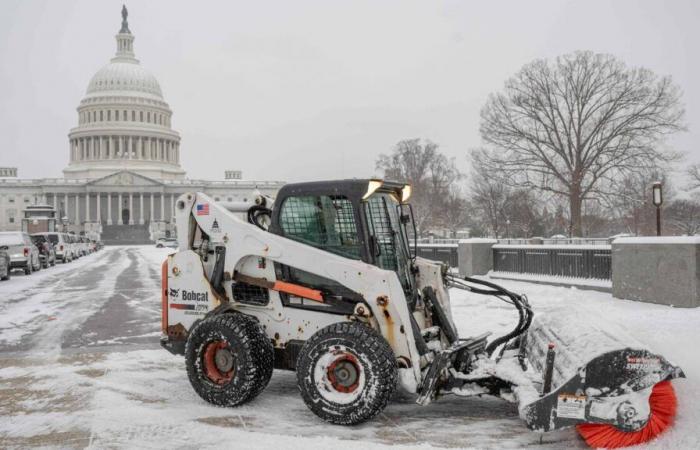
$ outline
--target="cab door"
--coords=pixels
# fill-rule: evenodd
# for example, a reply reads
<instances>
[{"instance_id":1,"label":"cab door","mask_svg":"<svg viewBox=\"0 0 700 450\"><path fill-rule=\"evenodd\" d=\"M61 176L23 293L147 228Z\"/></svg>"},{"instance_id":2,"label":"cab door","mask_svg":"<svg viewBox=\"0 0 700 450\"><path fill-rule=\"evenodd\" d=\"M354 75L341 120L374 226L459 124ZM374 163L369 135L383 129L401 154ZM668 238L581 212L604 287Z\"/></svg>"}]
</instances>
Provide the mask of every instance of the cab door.
<instances>
[{"instance_id":1,"label":"cab door","mask_svg":"<svg viewBox=\"0 0 700 450\"><path fill-rule=\"evenodd\" d=\"M357 212L349 199L342 195L314 195L289 196L280 206L279 219L279 233L283 236L340 256L361 261L363 252L359 231ZM275 264L276 278L284 281L318 290L324 293L327 299L323 304L284 293L279 293L284 306L324 311L330 313L345 314L352 313L355 303L362 301L362 297L336 281L282 264Z\"/></svg>"}]
</instances>

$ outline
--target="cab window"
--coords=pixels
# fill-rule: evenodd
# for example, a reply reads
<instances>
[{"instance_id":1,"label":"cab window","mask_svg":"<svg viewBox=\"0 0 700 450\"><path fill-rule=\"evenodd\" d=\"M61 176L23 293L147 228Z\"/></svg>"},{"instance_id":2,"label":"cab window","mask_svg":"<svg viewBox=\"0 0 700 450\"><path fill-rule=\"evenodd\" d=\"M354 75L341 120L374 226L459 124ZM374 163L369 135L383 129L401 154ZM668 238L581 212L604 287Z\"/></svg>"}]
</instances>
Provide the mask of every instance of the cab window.
<instances>
[{"instance_id":1,"label":"cab window","mask_svg":"<svg viewBox=\"0 0 700 450\"><path fill-rule=\"evenodd\" d=\"M345 196L300 196L287 198L284 202L280 212L280 225L284 236L341 256L354 259L361 259L360 246L354 211L352 204Z\"/></svg>"}]
</instances>

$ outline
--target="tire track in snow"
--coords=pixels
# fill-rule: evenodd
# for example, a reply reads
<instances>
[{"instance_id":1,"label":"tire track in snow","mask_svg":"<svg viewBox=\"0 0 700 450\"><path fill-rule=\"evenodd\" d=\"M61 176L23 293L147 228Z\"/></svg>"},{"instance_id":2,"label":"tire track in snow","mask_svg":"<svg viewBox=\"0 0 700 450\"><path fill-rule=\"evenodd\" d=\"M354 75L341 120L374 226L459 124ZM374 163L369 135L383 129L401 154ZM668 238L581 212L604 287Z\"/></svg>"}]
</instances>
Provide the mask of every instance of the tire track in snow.
<instances>
[{"instance_id":1,"label":"tire track in snow","mask_svg":"<svg viewBox=\"0 0 700 450\"><path fill-rule=\"evenodd\" d=\"M77 328L66 336L62 345L63 349L78 347L82 348L113 344L136 344L151 343L156 345L160 334L159 322L160 316L159 288L160 278L154 280L149 271L149 263L145 261L139 248L129 248L123 258L128 261L128 266L117 275L115 288L99 310L95 312Z\"/></svg>"},{"instance_id":2,"label":"tire track in snow","mask_svg":"<svg viewBox=\"0 0 700 450\"><path fill-rule=\"evenodd\" d=\"M75 287L66 289L66 285L74 286L76 281L82 279L94 280L93 286L103 277L103 268L118 259L119 255L109 249L98 254L85 257L84 263L69 270L46 277L29 278L21 280L25 282L36 282L32 286L8 298L0 308L0 351L16 350L26 350L31 348L32 333L48 324L48 319L62 312L65 302L79 295ZM87 285L80 291L85 291L91 287Z\"/></svg>"},{"instance_id":3,"label":"tire track in snow","mask_svg":"<svg viewBox=\"0 0 700 450\"><path fill-rule=\"evenodd\" d=\"M93 267L82 273L68 278L63 285L72 284L78 280L78 276L82 275L80 279L87 280L90 287L91 295L77 296L70 292L66 293L58 292L53 300L61 306L56 315L56 320L46 322L30 339L32 353L55 360L60 356L63 338L66 333L77 328L94 313L98 311L110 298L101 294L114 291L118 275L128 267L129 260L123 257L121 249L115 249L108 257L106 263ZM108 266L106 271L103 266Z\"/></svg>"}]
</instances>

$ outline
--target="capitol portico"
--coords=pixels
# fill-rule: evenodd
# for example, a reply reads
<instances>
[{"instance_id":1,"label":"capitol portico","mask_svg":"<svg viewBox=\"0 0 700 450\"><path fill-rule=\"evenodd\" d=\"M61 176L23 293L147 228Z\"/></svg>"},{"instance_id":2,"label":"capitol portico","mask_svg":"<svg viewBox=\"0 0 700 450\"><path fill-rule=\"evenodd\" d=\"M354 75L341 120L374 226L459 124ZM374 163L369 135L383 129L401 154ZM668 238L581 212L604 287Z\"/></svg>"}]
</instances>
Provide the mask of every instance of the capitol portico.
<instances>
[{"instance_id":1,"label":"capitol portico","mask_svg":"<svg viewBox=\"0 0 700 450\"><path fill-rule=\"evenodd\" d=\"M175 199L186 191L203 191L217 200L230 201L245 200L256 189L266 195L275 195L282 182L246 181L240 179L240 172L228 171L224 180L214 181L187 179L180 163L180 134L170 127L173 113L165 99L157 79L141 65L134 52L134 36L128 26L128 12L123 7L121 27L116 36L116 55L93 76L78 107L78 125L69 132L68 166L63 170L64 178L18 179L14 168L0 168L0 230L19 230L21 225L21 211L30 204L40 203L54 206L65 227L72 231L101 233L109 241L125 236L133 241L147 241L171 231Z\"/></svg>"}]
</instances>

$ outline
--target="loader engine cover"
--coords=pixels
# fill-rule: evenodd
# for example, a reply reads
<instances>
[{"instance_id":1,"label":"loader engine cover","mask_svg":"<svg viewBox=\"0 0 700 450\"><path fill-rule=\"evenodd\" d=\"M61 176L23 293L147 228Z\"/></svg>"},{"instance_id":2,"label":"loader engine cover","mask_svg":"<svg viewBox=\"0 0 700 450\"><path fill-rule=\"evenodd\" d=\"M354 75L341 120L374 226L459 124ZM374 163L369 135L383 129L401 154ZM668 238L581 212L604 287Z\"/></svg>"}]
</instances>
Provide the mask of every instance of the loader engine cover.
<instances>
[{"instance_id":1,"label":"loader engine cover","mask_svg":"<svg viewBox=\"0 0 700 450\"><path fill-rule=\"evenodd\" d=\"M178 341L183 339L194 323L202 318L221 303L205 276L204 269L199 255L193 251L189 250L176 253L168 257L168 271L167 304L162 306L167 307L167 323L163 325L169 337Z\"/></svg>"}]
</instances>

